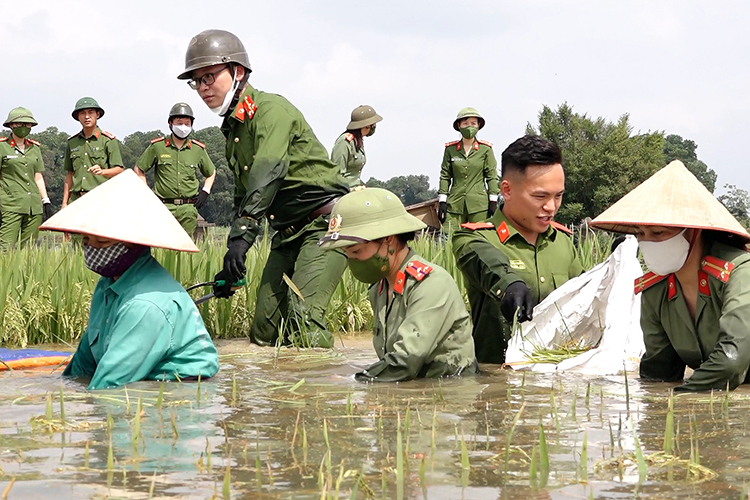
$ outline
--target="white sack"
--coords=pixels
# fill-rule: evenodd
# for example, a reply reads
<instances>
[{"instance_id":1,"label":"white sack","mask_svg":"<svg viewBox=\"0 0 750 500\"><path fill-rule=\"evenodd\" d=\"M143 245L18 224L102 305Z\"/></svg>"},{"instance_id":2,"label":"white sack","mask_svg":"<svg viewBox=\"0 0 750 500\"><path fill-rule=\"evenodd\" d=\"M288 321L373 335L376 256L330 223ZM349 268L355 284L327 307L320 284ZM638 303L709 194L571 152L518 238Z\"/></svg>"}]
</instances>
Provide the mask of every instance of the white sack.
<instances>
[{"instance_id":1,"label":"white sack","mask_svg":"<svg viewBox=\"0 0 750 500\"><path fill-rule=\"evenodd\" d=\"M621 373L624 367L629 371L636 370L644 350L643 337L640 325L640 295L634 296L634 280L643 275L637 256L637 239L629 235L607 260L580 276L570 280L554 291L533 309L533 319L520 325L521 330L510 339L505 361L516 369L528 369L539 372L574 371L587 374L610 375ZM574 342L585 338L585 345L596 345L599 341L599 346L555 365L550 363L530 363L525 352L531 354L538 345L554 348L570 343L571 336Z\"/></svg>"}]
</instances>

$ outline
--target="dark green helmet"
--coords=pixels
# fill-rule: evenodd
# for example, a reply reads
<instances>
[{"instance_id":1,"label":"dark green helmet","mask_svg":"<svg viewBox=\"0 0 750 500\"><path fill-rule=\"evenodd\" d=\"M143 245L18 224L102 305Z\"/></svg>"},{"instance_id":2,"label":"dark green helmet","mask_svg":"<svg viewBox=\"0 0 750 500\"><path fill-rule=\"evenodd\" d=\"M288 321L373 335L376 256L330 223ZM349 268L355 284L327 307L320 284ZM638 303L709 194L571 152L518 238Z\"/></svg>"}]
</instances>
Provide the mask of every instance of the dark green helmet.
<instances>
[{"instance_id":1,"label":"dark green helmet","mask_svg":"<svg viewBox=\"0 0 750 500\"><path fill-rule=\"evenodd\" d=\"M34 118L32 112L27 108L22 107L18 107L11 110L6 120L3 124L4 127L8 127L10 123L22 123L27 124L32 127L38 124Z\"/></svg>"},{"instance_id":2,"label":"dark green helmet","mask_svg":"<svg viewBox=\"0 0 750 500\"><path fill-rule=\"evenodd\" d=\"M395 194L385 189L379 188L365 188L345 195L335 204L330 215L329 227L325 237L320 240L318 244L323 248L328 249L341 248L361 243L372 241L392 235L413 232L426 228L424 223L407 212L403 204Z\"/></svg>"},{"instance_id":3,"label":"dark green helmet","mask_svg":"<svg viewBox=\"0 0 750 500\"><path fill-rule=\"evenodd\" d=\"M458 115L453 124L453 128L458 131L459 129L459 123L462 119L470 117L477 117L479 124L479 129L481 129L485 126L485 122L484 118L480 115L476 109L472 107L465 107L459 111Z\"/></svg>"},{"instance_id":4,"label":"dark green helmet","mask_svg":"<svg viewBox=\"0 0 750 500\"><path fill-rule=\"evenodd\" d=\"M220 64L235 63L245 67L250 73L251 69L246 49L238 37L228 31L211 29L204 31L193 37L190 42L185 57L185 71L179 75L178 79L187 80L191 79L193 70Z\"/></svg>"},{"instance_id":5,"label":"dark green helmet","mask_svg":"<svg viewBox=\"0 0 750 500\"><path fill-rule=\"evenodd\" d=\"M182 102L173 105L170 111L168 121L171 121L174 117L178 117L183 116L191 118L193 120L195 119L192 108L186 103Z\"/></svg>"},{"instance_id":6,"label":"dark green helmet","mask_svg":"<svg viewBox=\"0 0 750 500\"><path fill-rule=\"evenodd\" d=\"M350 123L347 126L347 130L357 130L367 126L372 125L382 120L382 117L376 113L372 107L368 105L360 105L352 111Z\"/></svg>"},{"instance_id":7,"label":"dark green helmet","mask_svg":"<svg viewBox=\"0 0 750 500\"><path fill-rule=\"evenodd\" d=\"M78 121L78 115L79 111L86 109L95 109L99 111L99 119L103 116L105 112L99 105L95 99L91 97L83 97L78 100L72 113L72 116L74 120Z\"/></svg>"}]
</instances>

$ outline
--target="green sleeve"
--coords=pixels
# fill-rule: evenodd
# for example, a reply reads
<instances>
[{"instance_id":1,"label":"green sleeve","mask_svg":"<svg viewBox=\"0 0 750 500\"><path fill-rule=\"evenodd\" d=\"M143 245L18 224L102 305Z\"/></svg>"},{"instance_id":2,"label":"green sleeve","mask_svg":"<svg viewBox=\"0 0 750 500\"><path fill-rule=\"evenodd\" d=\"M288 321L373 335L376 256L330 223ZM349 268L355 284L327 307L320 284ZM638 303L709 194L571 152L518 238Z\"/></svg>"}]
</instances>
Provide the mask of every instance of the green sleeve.
<instances>
[{"instance_id":1,"label":"green sleeve","mask_svg":"<svg viewBox=\"0 0 750 500\"><path fill-rule=\"evenodd\" d=\"M110 139L112 140L107 141L106 148L108 160L108 168L119 167L124 167L121 155L119 144L119 140L115 139Z\"/></svg>"},{"instance_id":2,"label":"green sleeve","mask_svg":"<svg viewBox=\"0 0 750 500\"><path fill-rule=\"evenodd\" d=\"M444 153L443 160L441 166L440 180L438 193L447 195L451 186L452 176L450 158L450 152L448 147L446 147Z\"/></svg>"},{"instance_id":3,"label":"green sleeve","mask_svg":"<svg viewBox=\"0 0 750 500\"><path fill-rule=\"evenodd\" d=\"M341 135L334 144L331 155L331 160L340 167L342 175L346 173L350 154L348 143L345 138L345 135Z\"/></svg>"},{"instance_id":4,"label":"green sleeve","mask_svg":"<svg viewBox=\"0 0 750 500\"><path fill-rule=\"evenodd\" d=\"M464 229L454 232L452 241L457 264L465 279L471 283L475 288L492 297L499 298L500 294L511 284L523 280L520 276L514 273L507 256L475 231Z\"/></svg>"},{"instance_id":5,"label":"green sleeve","mask_svg":"<svg viewBox=\"0 0 750 500\"><path fill-rule=\"evenodd\" d=\"M147 300L133 299L121 309L113 319L115 323L111 329L108 347L98 364L89 385L88 390L118 387L128 383L145 379L163 359L169 350L172 340L172 328L165 314L158 306Z\"/></svg>"},{"instance_id":6,"label":"green sleeve","mask_svg":"<svg viewBox=\"0 0 750 500\"><path fill-rule=\"evenodd\" d=\"M74 171L71 158L71 151L70 144L69 141L66 145L66 150L64 160L64 167L65 171L73 172Z\"/></svg>"},{"instance_id":7,"label":"green sleeve","mask_svg":"<svg viewBox=\"0 0 750 500\"><path fill-rule=\"evenodd\" d=\"M200 161L199 167L201 172L204 177L208 177L215 173L215 166L210 158L210 157L205 149L201 148L202 153L202 157Z\"/></svg>"},{"instance_id":8,"label":"green sleeve","mask_svg":"<svg viewBox=\"0 0 750 500\"><path fill-rule=\"evenodd\" d=\"M488 190L488 194L495 195L499 194L499 187L497 167L497 162L492 148L488 146L488 151L485 159L484 172L484 177L487 183Z\"/></svg>"},{"instance_id":9,"label":"green sleeve","mask_svg":"<svg viewBox=\"0 0 750 500\"><path fill-rule=\"evenodd\" d=\"M395 332L388 332L388 342L393 341L392 347L381 360L356 375L357 381L394 382L414 379L418 376L435 347L453 326L449 286L430 286L430 275L421 282L413 282L409 277L406 315Z\"/></svg>"},{"instance_id":10,"label":"green sleeve","mask_svg":"<svg viewBox=\"0 0 750 500\"><path fill-rule=\"evenodd\" d=\"M151 169L157 163L157 159L158 153L157 153L155 144L151 144L142 154L136 162L136 166L144 173Z\"/></svg>"},{"instance_id":11,"label":"green sleeve","mask_svg":"<svg viewBox=\"0 0 750 500\"><path fill-rule=\"evenodd\" d=\"M45 172L45 168L40 147L37 146L34 148L35 152L35 157L36 157L35 161L34 172L37 173Z\"/></svg>"},{"instance_id":12,"label":"green sleeve","mask_svg":"<svg viewBox=\"0 0 750 500\"><path fill-rule=\"evenodd\" d=\"M252 245L259 231L258 221L263 217L271 204L288 171L290 162L288 150L293 136L292 130L295 124L294 118L284 109L269 102L262 113L256 113L248 126L255 126L254 138L256 155L250 169L241 172L241 182L247 189L242 199L237 219L233 222L229 235L230 239L241 237Z\"/></svg>"},{"instance_id":13,"label":"green sleeve","mask_svg":"<svg viewBox=\"0 0 750 500\"><path fill-rule=\"evenodd\" d=\"M686 365L673 347L662 325L657 309L658 304L648 300L648 295L655 295L644 292L641 297L641 317L640 321L645 346L645 350L640 363L640 379L651 381L665 381L670 382L683 380Z\"/></svg>"},{"instance_id":14,"label":"green sleeve","mask_svg":"<svg viewBox=\"0 0 750 500\"><path fill-rule=\"evenodd\" d=\"M63 372L63 376L75 377L92 375L96 369L96 363L90 348L89 332L87 330L82 336L77 349L72 359L68 364Z\"/></svg>"},{"instance_id":15,"label":"green sleeve","mask_svg":"<svg viewBox=\"0 0 750 500\"><path fill-rule=\"evenodd\" d=\"M750 363L750 285L750 262L746 261L735 266L724 288L723 302L718 327L719 333L716 345L708 357L684 384L674 389L678 391L697 391L715 389L725 389L728 381L731 390L744 382Z\"/></svg>"}]
</instances>

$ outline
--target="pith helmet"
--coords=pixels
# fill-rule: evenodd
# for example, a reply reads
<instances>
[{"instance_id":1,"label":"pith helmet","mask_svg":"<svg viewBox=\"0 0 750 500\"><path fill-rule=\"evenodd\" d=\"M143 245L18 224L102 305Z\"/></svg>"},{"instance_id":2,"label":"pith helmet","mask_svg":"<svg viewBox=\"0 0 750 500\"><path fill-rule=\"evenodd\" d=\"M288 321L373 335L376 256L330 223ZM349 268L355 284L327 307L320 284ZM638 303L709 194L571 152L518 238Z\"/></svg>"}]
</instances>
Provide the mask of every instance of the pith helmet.
<instances>
[{"instance_id":1,"label":"pith helmet","mask_svg":"<svg viewBox=\"0 0 750 500\"><path fill-rule=\"evenodd\" d=\"M169 113L169 120L175 117L184 116L188 117L194 120L194 116L192 108L186 103L182 102L173 105Z\"/></svg>"},{"instance_id":2,"label":"pith helmet","mask_svg":"<svg viewBox=\"0 0 750 500\"><path fill-rule=\"evenodd\" d=\"M387 190L379 188L366 188L345 195L334 206L330 217L329 228L325 237L320 240L318 244L325 249L341 248L382 238L393 235L417 231L427 227L424 223L407 212L399 198L393 193Z\"/></svg>"},{"instance_id":3,"label":"pith helmet","mask_svg":"<svg viewBox=\"0 0 750 500\"><path fill-rule=\"evenodd\" d=\"M195 252L199 250L177 220L153 192L135 173L131 168L126 170L92 190L87 194L61 210L41 225L39 229L85 234L152 247L157 247L180 251Z\"/></svg>"},{"instance_id":4,"label":"pith helmet","mask_svg":"<svg viewBox=\"0 0 750 500\"><path fill-rule=\"evenodd\" d=\"M24 123L29 125L34 126L38 124L34 118L32 113L29 109L22 107L17 107L10 111L6 120L3 124L3 126L8 127L10 123Z\"/></svg>"},{"instance_id":5,"label":"pith helmet","mask_svg":"<svg viewBox=\"0 0 750 500\"><path fill-rule=\"evenodd\" d=\"M100 107L96 100L91 97L83 97L78 100L72 113L73 119L77 121L79 111L86 109L94 109L98 110L100 114L99 117L100 118L105 114L104 109Z\"/></svg>"},{"instance_id":6,"label":"pith helmet","mask_svg":"<svg viewBox=\"0 0 750 500\"><path fill-rule=\"evenodd\" d=\"M372 125L382 120L382 117L376 113L372 107L368 105L360 105L352 111L350 123L347 126L347 130L357 130L367 126Z\"/></svg>"},{"instance_id":7,"label":"pith helmet","mask_svg":"<svg viewBox=\"0 0 750 500\"><path fill-rule=\"evenodd\" d=\"M479 124L479 129L482 129L485 125L485 120L474 107L466 107L460 110L453 124L453 128L458 131L459 129L459 124L460 120L470 117L477 117Z\"/></svg>"},{"instance_id":8,"label":"pith helmet","mask_svg":"<svg viewBox=\"0 0 750 500\"><path fill-rule=\"evenodd\" d=\"M191 39L185 57L185 70L176 78L189 81L194 70L219 64L235 63L244 67L250 72L251 68L246 50L238 37L228 31L211 29L203 31Z\"/></svg>"},{"instance_id":9,"label":"pith helmet","mask_svg":"<svg viewBox=\"0 0 750 500\"><path fill-rule=\"evenodd\" d=\"M631 191L593 220L589 225L598 228L621 233L636 233L636 226L664 226L705 229L725 232L746 242L750 242L750 235L732 215L679 160L675 160Z\"/></svg>"}]
</instances>

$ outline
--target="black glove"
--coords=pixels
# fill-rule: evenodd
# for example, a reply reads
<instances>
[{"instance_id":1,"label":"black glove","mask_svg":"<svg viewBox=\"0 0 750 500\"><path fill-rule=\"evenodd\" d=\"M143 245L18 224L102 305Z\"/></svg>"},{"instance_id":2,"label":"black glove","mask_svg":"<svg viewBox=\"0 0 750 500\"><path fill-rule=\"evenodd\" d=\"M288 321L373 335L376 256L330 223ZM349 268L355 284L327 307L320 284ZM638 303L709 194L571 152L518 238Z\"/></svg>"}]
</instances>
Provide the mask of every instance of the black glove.
<instances>
[{"instance_id":1,"label":"black glove","mask_svg":"<svg viewBox=\"0 0 750 500\"><path fill-rule=\"evenodd\" d=\"M229 239L228 245L228 249L224 257L224 264L223 271L227 279L230 284L238 281L243 278L246 272L245 260L246 254L251 245L241 237Z\"/></svg>"},{"instance_id":2,"label":"black glove","mask_svg":"<svg viewBox=\"0 0 750 500\"><path fill-rule=\"evenodd\" d=\"M615 238L612 243L611 248L611 253L613 253L618 246L623 242L625 241L626 237L627 236L623 234Z\"/></svg>"},{"instance_id":3,"label":"black glove","mask_svg":"<svg viewBox=\"0 0 750 500\"><path fill-rule=\"evenodd\" d=\"M221 286L213 285L213 292L216 298L228 298L232 296L235 292L231 288L233 281L231 276L224 270L222 270L215 276L214 281L218 281L223 280L225 283Z\"/></svg>"},{"instance_id":4,"label":"black glove","mask_svg":"<svg viewBox=\"0 0 750 500\"><path fill-rule=\"evenodd\" d=\"M50 202L45 202L47 203L43 203L43 221L47 220L54 215L54 211L52 206Z\"/></svg>"},{"instance_id":5,"label":"black glove","mask_svg":"<svg viewBox=\"0 0 750 500\"><path fill-rule=\"evenodd\" d=\"M507 287L502 295L500 302L500 306L502 314L509 323L513 323L514 317L518 308L518 321L523 322L532 319L533 307L534 305L531 291L527 285L522 281L518 281L512 283Z\"/></svg>"},{"instance_id":6,"label":"black glove","mask_svg":"<svg viewBox=\"0 0 750 500\"><path fill-rule=\"evenodd\" d=\"M439 202L438 214L438 218L441 224L445 222L447 214L447 202Z\"/></svg>"},{"instance_id":7,"label":"black glove","mask_svg":"<svg viewBox=\"0 0 750 500\"><path fill-rule=\"evenodd\" d=\"M488 211L488 217L492 217L496 211L497 210L498 202L496 201L491 201L489 202Z\"/></svg>"},{"instance_id":8,"label":"black glove","mask_svg":"<svg viewBox=\"0 0 750 500\"><path fill-rule=\"evenodd\" d=\"M196 208L196 209L200 209L206 202L209 195L205 190L200 190L200 191L194 204Z\"/></svg>"}]
</instances>

